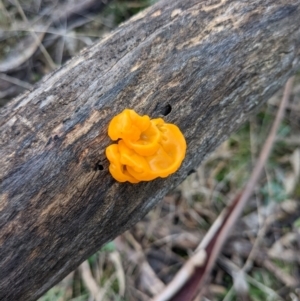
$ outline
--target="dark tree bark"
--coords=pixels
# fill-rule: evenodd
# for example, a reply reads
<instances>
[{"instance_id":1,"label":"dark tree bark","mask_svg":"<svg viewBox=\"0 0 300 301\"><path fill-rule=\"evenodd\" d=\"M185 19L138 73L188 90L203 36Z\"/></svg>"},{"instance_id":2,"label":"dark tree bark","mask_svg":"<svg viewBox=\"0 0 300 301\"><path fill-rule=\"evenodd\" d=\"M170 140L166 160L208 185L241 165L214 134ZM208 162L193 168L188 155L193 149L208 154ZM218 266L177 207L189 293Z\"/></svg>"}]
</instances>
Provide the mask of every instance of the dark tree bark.
<instances>
[{"instance_id":1,"label":"dark tree bark","mask_svg":"<svg viewBox=\"0 0 300 301\"><path fill-rule=\"evenodd\" d=\"M300 0L221 0L215 1L193 0L163 0L121 26L106 38L84 51L61 68L45 78L30 92L19 97L1 111L0 138L0 300L35 300L97 250L105 243L130 227L149 211L166 193L180 183L194 167L232 132L240 126L256 108L270 97L299 67L300 47ZM125 108L133 108L139 113L157 117L165 115L171 109L165 119L178 125L184 133L188 145L186 157L180 170L171 177L138 184L118 183L110 176L104 150L111 142L107 135L107 126L112 117Z\"/></svg>"}]
</instances>

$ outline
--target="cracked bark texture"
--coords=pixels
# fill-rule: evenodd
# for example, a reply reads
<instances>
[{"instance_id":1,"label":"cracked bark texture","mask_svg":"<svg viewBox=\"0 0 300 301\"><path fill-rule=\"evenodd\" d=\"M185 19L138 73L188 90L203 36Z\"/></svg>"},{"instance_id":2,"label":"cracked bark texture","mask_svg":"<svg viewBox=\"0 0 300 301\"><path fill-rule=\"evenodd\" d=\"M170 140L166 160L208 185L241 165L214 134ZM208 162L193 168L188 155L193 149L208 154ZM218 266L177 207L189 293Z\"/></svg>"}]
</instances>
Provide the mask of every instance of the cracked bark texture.
<instances>
[{"instance_id":1,"label":"cracked bark texture","mask_svg":"<svg viewBox=\"0 0 300 301\"><path fill-rule=\"evenodd\" d=\"M170 190L186 178L187 174L236 129L300 67L300 0L222 0L214 1L192 0L163 0L122 25L101 41L83 51L64 66L47 76L31 91L19 97L1 110L0 131L0 301L35 300L108 241L127 229L139 220ZM132 108L141 114L149 114L152 118L164 116L170 106L172 110L164 120L177 124L185 135L188 147L186 157L180 170L169 178L136 184L118 183L110 176L104 150L111 142L106 134L109 120L125 108Z\"/></svg>"}]
</instances>

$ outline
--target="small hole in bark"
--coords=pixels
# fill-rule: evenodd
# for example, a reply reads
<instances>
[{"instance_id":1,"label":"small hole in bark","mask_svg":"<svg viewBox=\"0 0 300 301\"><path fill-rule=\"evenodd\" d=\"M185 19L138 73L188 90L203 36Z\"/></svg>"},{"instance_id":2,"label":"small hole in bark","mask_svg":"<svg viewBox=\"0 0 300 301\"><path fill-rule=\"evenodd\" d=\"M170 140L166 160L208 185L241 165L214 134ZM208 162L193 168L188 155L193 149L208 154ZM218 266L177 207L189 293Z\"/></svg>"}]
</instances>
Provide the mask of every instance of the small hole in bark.
<instances>
[{"instance_id":1,"label":"small hole in bark","mask_svg":"<svg viewBox=\"0 0 300 301\"><path fill-rule=\"evenodd\" d=\"M170 104L167 104L162 110L162 115L166 116L171 112L172 108Z\"/></svg>"},{"instance_id":2,"label":"small hole in bark","mask_svg":"<svg viewBox=\"0 0 300 301\"><path fill-rule=\"evenodd\" d=\"M179 217L178 216L174 216L173 221L173 222L175 225L179 223Z\"/></svg>"},{"instance_id":3,"label":"small hole in bark","mask_svg":"<svg viewBox=\"0 0 300 301\"><path fill-rule=\"evenodd\" d=\"M104 169L104 168L102 164L100 163L102 162L97 162L95 166L95 170L98 171L96 170L101 171Z\"/></svg>"},{"instance_id":4,"label":"small hole in bark","mask_svg":"<svg viewBox=\"0 0 300 301\"><path fill-rule=\"evenodd\" d=\"M190 170L187 174L188 176L196 172L196 171L197 170L194 169Z\"/></svg>"}]
</instances>

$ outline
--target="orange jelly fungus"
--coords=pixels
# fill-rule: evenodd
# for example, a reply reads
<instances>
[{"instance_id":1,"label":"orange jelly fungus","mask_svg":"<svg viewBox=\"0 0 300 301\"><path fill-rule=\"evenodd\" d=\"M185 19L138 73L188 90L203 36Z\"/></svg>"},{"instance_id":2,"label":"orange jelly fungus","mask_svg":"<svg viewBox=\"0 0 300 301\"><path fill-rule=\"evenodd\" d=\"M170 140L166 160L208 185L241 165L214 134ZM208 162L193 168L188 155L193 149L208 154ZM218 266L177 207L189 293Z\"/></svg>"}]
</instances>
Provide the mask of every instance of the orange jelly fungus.
<instances>
[{"instance_id":1,"label":"orange jelly fungus","mask_svg":"<svg viewBox=\"0 0 300 301\"><path fill-rule=\"evenodd\" d=\"M131 183L137 183L141 181L149 181L159 177L164 178L175 172L180 166L185 156L186 150L186 142L184 137L180 130L176 125L167 123L161 118L151 120L148 115L140 116L134 110L126 109L123 112L113 118L109 124L108 133L109 137L113 140L118 140L118 142L107 147L106 151L106 155L110 163L109 170L114 179L120 182L128 181Z\"/></svg>"}]
</instances>

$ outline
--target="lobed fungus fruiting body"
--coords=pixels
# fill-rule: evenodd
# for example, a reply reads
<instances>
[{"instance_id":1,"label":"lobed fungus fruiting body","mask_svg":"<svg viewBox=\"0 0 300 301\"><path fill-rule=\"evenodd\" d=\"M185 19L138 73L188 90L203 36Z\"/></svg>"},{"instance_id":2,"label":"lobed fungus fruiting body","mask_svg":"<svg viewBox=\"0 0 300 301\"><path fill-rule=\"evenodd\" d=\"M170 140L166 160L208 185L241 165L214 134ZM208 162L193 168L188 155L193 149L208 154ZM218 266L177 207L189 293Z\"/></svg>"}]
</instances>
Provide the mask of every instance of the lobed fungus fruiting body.
<instances>
[{"instance_id":1,"label":"lobed fungus fruiting body","mask_svg":"<svg viewBox=\"0 0 300 301\"><path fill-rule=\"evenodd\" d=\"M120 182L124 182L137 183L141 181L150 181L159 177L164 178L177 171L181 164L185 156L186 150L186 142L184 137L180 130L176 125L164 122L163 118L151 119L148 115L140 116L134 110L126 109L113 118L109 124L108 133L109 137L113 140L118 140L117 143L108 146L106 150L106 155L110 163L109 170L114 179Z\"/></svg>"}]
</instances>

